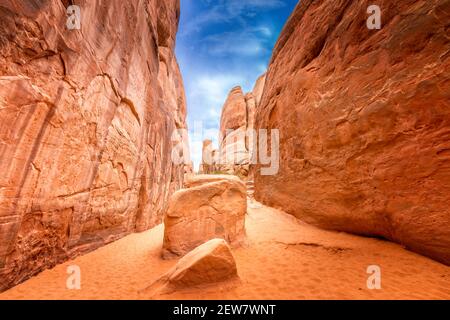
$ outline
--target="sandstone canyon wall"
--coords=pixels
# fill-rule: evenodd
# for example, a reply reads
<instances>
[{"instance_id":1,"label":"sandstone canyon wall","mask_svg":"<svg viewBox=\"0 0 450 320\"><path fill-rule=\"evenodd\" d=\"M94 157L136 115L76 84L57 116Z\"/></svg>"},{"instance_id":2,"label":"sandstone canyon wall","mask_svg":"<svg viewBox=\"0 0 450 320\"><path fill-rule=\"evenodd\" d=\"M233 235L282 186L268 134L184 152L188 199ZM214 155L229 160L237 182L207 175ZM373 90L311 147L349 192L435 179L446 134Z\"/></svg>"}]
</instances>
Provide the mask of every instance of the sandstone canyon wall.
<instances>
[{"instance_id":1,"label":"sandstone canyon wall","mask_svg":"<svg viewBox=\"0 0 450 320\"><path fill-rule=\"evenodd\" d=\"M179 16L179 0L118 1L104 0L74 1L81 9L81 30L66 29L66 6L73 1L34 1L0 0L0 185L0 291L18 283L43 270L76 255L87 252L132 232L145 230L160 222L169 196L183 185L184 166L171 164L172 130L185 127L186 108L183 85L174 52L175 40Z\"/></svg>"},{"instance_id":2,"label":"sandstone canyon wall","mask_svg":"<svg viewBox=\"0 0 450 320\"><path fill-rule=\"evenodd\" d=\"M199 172L201 174L213 174L215 170L215 164L214 153L217 151L213 149L213 144L212 140L208 139L207 139L203 141L202 148L202 161L200 165Z\"/></svg>"},{"instance_id":3,"label":"sandstone canyon wall","mask_svg":"<svg viewBox=\"0 0 450 320\"><path fill-rule=\"evenodd\" d=\"M280 129L280 173L272 176L262 176L256 171L256 197L266 204L281 208L303 220L321 227L364 235L384 237L404 245L410 249L450 265L450 59L449 24L450 0L411 1L377 0L382 12L382 29L370 31L366 26L368 1L336 0L301 0L284 29L273 52L262 101L256 114L256 128Z\"/></svg>"},{"instance_id":4,"label":"sandstone canyon wall","mask_svg":"<svg viewBox=\"0 0 450 320\"><path fill-rule=\"evenodd\" d=\"M261 100L265 82L265 74L258 78L252 92L244 94L241 87L237 86L231 90L222 109L220 125L220 135L219 139L220 145L216 155L214 150L212 150L213 167L216 171L238 175L242 177L248 176L253 153L253 136L252 131L254 127L255 111L257 106Z\"/></svg>"}]
</instances>

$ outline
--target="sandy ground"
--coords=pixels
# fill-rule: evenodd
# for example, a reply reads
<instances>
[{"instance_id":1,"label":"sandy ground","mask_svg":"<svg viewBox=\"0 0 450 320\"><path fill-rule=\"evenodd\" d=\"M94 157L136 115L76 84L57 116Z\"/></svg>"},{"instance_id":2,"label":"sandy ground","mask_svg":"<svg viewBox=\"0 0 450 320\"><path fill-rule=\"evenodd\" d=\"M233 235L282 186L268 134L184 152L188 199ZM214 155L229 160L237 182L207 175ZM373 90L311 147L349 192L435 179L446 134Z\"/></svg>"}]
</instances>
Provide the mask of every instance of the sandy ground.
<instances>
[{"instance_id":1,"label":"sandy ground","mask_svg":"<svg viewBox=\"0 0 450 320\"><path fill-rule=\"evenodd\" d=\"M450 299L450 268L444 265L406 250L400 246L386 241L321 230L302 223L290 216L274 209L263 207L259 209L249 209L246 223L248 242L246 246L234 250L241 282L225 283L172 294L162 297L169 299ZM96 251L46 271L22 284L0 295L0 299L146 299L153 298L138 293L174 265L176 261L164 261L160 257L163 235L163 225L144 233L131 235ZM368 265L378 265L382 271L381 290L368 290L366 283L368 278L367 269ZM66 289L67 269L71 265L78 265L81 269L81 290L70 290Z\"/></svg>"}]
</instances>

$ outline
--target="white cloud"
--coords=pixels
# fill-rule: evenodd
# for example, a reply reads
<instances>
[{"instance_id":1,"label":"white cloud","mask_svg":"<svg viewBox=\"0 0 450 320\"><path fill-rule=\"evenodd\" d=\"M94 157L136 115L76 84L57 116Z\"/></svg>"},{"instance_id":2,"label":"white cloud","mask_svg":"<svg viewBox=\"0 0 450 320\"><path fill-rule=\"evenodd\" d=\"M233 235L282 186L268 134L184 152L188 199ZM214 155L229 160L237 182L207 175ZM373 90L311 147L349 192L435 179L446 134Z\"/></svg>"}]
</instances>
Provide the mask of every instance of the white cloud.
<instances>
[{"instance_id":1,"label":"white cloud","mask_svg":"<svg viewBox=\"0 0 450 320\"><path fill-rule=\"evenodd\" d=\"M278 8L283 6L286 4L280 0L267 0L261 1L263 0L223 0L218 3L224 4L226 9L230 13L239 14L243 14L241 13L247 11L260 10L268 10Z\"/></svg>"},{"instance_id":2,"label":"white cloud","mask_svg":"<svg viewBox=\"0 0 450 320\"><path fill-rule=\"evenodd\" d=\"M189 116L190 142L191 150L191 157L194 163L195 168L198 168L202 157L202 142L206 139L211 139L217 148L218 130L220 122L220 118L222 107L226 100L229 93L233 87L247 82L246 79L239 74L215 74L217 75L203 73L196 75L190 81L193 85L188 92L188 100L190 108L192 112Z\"/></svg>"},{"instance_id":3,"label":"white cloud","mask_svg":"<svg viewBox=\"0 0 450 320\"><path fill-rule=\"evenodd\" d=\"M218 56L223 56L231 54L236 54L240 56L256 56L269 53L270 49L270 39L272 32L270 28L266 26L258 26L260 27L244 28L237 31L225 32L212 35L204 38L203 43L209 54L212 54Z\"/></svg>"},{"instance_id":4,"label":"white cloud","mask_svg":"<svg viewBox=\"0 0 450 320\"><path fill-rule=\"evenodd\" d=\"M253 17L257 15L257 12L266 11L278 8L285 6L285 3L281 0L220 0L212 4L215 1L203 0L203 3L210 5L210 8L206 11L196 15L183 25L183 29L180 31L182 35L186 35L201 31L204 26L216 23L230 23L236 20L241 21L241 23L245 24L245 17Z\"/></svg>"}]
</instances>

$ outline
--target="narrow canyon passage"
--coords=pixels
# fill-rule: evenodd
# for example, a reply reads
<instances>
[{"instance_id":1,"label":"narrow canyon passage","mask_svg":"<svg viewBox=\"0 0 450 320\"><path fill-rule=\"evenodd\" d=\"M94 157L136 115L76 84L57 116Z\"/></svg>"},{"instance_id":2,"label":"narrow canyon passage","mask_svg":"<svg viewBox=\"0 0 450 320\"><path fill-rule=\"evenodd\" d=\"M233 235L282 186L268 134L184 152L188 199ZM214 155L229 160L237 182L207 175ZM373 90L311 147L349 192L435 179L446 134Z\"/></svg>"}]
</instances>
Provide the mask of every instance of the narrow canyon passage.
<instances>
[{"instance_id":1,"label":"narrow canyon passage","mask_svg":"<svg viewBox=\"0 0 450 320\"><path fill-rule=\"evenodd\" d=\"M450 51L449 24L450 0L379 0L377 5L368 5L367 1L296 0L258 1L234 0L201 1L158 0L124 1L114 0L34 1L0 0L0 245L0 299L136 299L140 300L177 299L278 299L450 299Z\"/></svg>"},{"instance_id":2,"label":"narrow canyon passage","mask_svg":"<svg viewBox=\"0 0 450 320\"><path fill-rule=\"evenodd\" d=\"M450 299L450 269L437 262L404 249L398 245L387 241L322 230L305 224L282 212L262 205L258 210L249 207L246 219L247 245L233 250L241 283L232 281L210 286L182 290L172 294L156 297L160 299L433 299ZM137 293L173 266L177 261L160 259L163 237L163 224L141 234L133 234L86 255L57 266L0 295L0 299L148 299L152 297ZM368 290L366 284L368 277L367 266L375 263L383 269L382 290ZM71 265L78 265L82 271L81 290L66 290L67 267Z\"/></svg>"}]
</instances>

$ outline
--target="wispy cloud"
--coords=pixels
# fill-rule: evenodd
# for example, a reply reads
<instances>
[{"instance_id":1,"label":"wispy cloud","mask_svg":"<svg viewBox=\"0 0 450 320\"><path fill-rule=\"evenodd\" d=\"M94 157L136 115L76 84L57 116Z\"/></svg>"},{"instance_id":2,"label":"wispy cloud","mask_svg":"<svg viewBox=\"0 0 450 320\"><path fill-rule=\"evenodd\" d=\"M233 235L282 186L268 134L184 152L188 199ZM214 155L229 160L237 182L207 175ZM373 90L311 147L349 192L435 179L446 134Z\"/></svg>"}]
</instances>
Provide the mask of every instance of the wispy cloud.
<instances>
[{"instance_id":1,"label":"wispy cloud","mask_svg":"<svg viewBox=\"0 0 450 320\"><path fill-rule=\"evenodd\" d=\"M184 28L180 31L182 35L195 33L203 30L205 26L209 26L214 24L239 23L245 25L246 18L255 17L260 12L282 7L286 5L284 1L280 0L210 0L203 0L199 2L204 5L208 6L208 10L195 15L185 24Z\"/></svg>"}]
</instances>

